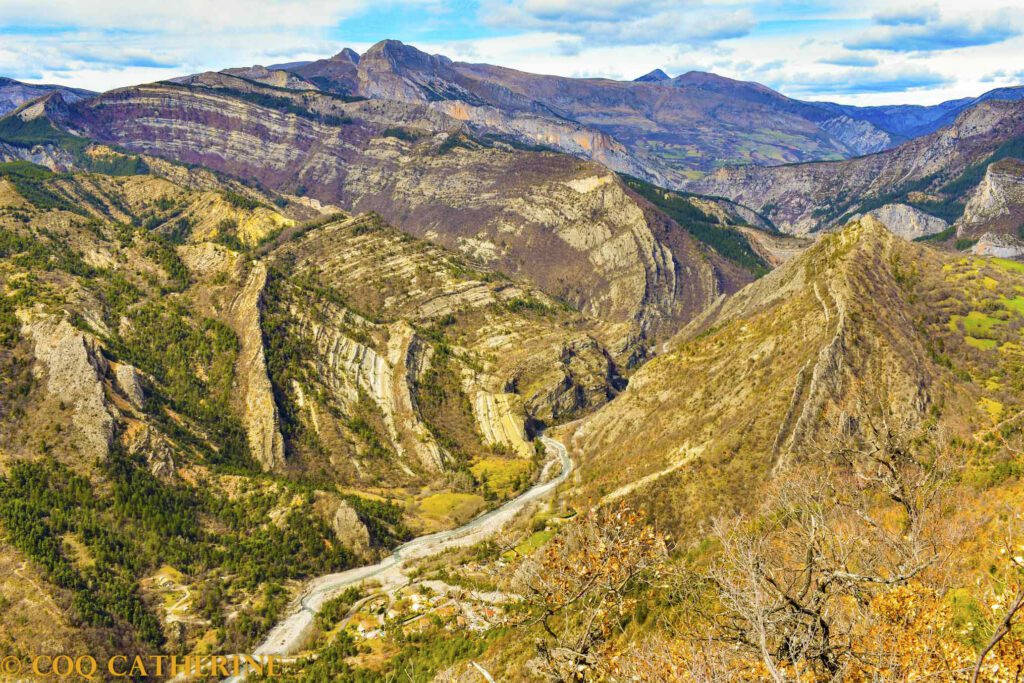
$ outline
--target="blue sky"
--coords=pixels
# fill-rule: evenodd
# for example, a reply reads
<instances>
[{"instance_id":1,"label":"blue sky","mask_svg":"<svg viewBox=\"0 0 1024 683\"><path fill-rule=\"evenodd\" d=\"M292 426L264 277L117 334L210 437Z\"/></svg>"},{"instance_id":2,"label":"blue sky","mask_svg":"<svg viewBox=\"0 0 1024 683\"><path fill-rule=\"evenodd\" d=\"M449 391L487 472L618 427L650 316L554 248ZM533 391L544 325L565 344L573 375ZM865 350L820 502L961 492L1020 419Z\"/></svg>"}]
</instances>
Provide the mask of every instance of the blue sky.
<instances>
[{"instance_id":1,"label":"blue sky","mask_svg":"<svg viewBox=\"0 0 1024 683\"><path fill-rule=\"evenodd\" d=\"M210 69L317 58L336 53L345 45L361 51L382 38L393 38L460 60L494 63L530 71L580 77L632 78L658 67L673 75L693 69L761 82L794 97L864 104L933 103L1024 81L1024 0L917 1L853 0L648 0L642 3L623 0L306 0L132 0L0 0L0 74L31 82L54 82L100 90Z\"/></svg>"}]
</instances>

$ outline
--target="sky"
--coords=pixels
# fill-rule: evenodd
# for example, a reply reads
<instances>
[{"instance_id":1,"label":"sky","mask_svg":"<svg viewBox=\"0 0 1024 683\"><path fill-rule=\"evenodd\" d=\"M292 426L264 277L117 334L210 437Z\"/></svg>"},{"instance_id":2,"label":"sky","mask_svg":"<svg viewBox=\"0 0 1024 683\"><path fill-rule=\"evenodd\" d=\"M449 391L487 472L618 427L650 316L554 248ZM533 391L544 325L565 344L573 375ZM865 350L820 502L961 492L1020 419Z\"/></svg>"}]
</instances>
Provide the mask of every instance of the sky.
<instances>
[{"instance_id":1,"label":"sky","mask_svg":"<svg viewBox=\"0 0 1024 683\"><path fill-rule=\"evenodd\" d=\"M460 61L485 62L533 72L567 76L631 79L658 67L672 76L691 70L709 71L733 78L761 82L792 97L862 105L927 104L976 95L996 87L1024 83L1024 0L831 0L645 0L336 0L85 0L0 0L0 75L28 82L44 82L103 90L208 70L322 58L349 47L361 52L380 39L393 38Z\"/></svg>"}]
</instances>

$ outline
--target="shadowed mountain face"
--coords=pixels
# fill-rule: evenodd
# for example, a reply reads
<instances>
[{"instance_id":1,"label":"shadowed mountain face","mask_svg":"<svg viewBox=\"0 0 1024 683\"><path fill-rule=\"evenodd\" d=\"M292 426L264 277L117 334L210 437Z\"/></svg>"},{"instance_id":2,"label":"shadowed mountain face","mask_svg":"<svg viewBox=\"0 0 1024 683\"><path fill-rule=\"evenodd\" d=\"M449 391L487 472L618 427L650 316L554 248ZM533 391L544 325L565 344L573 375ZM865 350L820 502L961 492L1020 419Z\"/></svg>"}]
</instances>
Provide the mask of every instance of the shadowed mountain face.
<instances>
[{"instance_id":1,"label":"shadowed mountain face","mask_svg":"<svg viewBox=\"0 0 1024 683\"><path fill-rule=\"evenodd\" d=\"M53 92L60 92L70 101L94 95L91 91L54 85L29 84L6 78L0 77L0 117L15 109L24 103Z\"/></svg>"}]
</instances>

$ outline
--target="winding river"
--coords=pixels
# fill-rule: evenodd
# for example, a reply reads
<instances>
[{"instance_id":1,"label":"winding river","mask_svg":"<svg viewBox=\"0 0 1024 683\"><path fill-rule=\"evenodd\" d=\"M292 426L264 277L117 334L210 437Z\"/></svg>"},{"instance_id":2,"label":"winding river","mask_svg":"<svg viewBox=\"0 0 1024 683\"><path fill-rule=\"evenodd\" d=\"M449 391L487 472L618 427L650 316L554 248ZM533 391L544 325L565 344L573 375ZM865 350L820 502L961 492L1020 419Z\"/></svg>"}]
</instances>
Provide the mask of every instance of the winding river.
<instances>
[{"instance_id":1,"label":"winding river","mask_svg":"<svg viewBox=\"0 0 1024 683\"><path fill-rule=\"evenodd\" d=\"M382 590L392 591L410 582L403 570L409 561L439 553L452 548L468 546L482 541L498 532L528 504L546 496L567 479L574 467L564 445L555 439L546 436L540 438L547 449L556 456L545 469L555 465L561 465L561 472L555 477L534 486L519 496L457 528L416 538L396 548L393 553L376 564L321 576L310 581L305 587L299 599L290 606L287 615L275 625L254 652L255 655L288 656L298 651L311 631L315 616L325 602L347 588L370 579L380 582ZM242 677L232 677L229 682L240 681Z\"/></svg>"}]
</instances>

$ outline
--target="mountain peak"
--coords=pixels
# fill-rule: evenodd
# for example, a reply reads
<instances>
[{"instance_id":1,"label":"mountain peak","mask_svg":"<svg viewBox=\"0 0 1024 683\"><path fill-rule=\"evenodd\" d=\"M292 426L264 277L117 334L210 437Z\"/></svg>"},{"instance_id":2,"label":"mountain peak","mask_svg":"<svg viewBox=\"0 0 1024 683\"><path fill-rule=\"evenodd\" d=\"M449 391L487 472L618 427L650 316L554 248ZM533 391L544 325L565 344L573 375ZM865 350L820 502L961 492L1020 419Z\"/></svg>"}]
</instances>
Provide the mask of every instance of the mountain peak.
<instances>
[{"instance_id":1,"label":"mountain peak","mask_svg":"<svg viewBox=\"0 0 1024 683\"><path fill-rule=\"evenodd\" d=\"M453 63L450 59L441 55L431 55L397 40L387 39L379 42L370 47L361 57L361 66L365 66L372 70L401 71L419 71L427 73L431 73L448 66Z\"/></svg>"},{"instance_id":2,"label":"mountain peak","mask_svg":"<svg viewBox=\"0 0 1024 683\"><path fill-rule=\"evenodd\" d=\"M330 61L338 62L342 62L346 61L354 64L358 64L360 60L360 55L354 50L348 47L346 47L331 58Z\"/></svg>"},{"instance_id":3,"label":"mountain peak","mask_svg":"<svg viewBox=\"0 0 1024 683\"><path fill-rule=\"evenodd\" d=\"M633 80L636 82L641 82L656 83L669 80L671 79L664 71L659 68L657 68Z\"/></svg>"}]
</instances>

